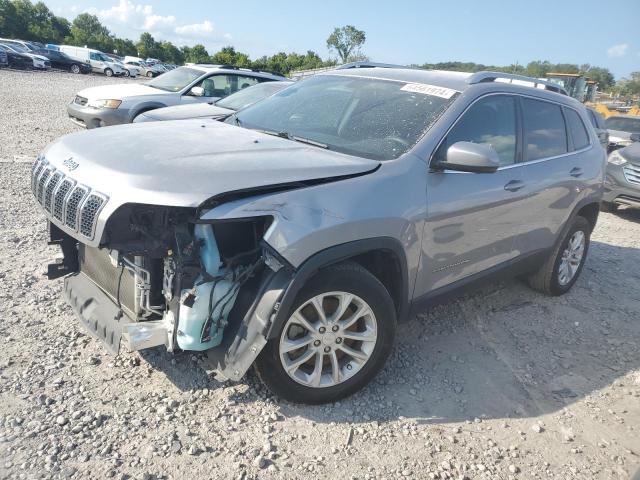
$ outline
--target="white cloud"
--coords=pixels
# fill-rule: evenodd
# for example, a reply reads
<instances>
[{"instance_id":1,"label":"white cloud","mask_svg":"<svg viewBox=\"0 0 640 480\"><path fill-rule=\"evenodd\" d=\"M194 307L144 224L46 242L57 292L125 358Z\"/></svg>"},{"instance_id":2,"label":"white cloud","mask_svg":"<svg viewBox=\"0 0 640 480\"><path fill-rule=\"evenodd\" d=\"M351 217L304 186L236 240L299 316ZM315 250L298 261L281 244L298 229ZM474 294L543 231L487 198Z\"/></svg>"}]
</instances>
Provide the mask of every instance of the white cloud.
<instances>
[{"instance_id":1,"label":"white cloud","mask_svg":"<svg viewBox=\"0 0 640 480\"><path fill-rule=\"evenodd\" d=\"M100 20L111 32L120 37L129 38L136 41L141 33L146 31L152 34L156 39L169 40L179 45L201 43L213 44L218 45L222 42L228 41L232 38L228 33L218 32L211 20L206 19L199 23L188 24L179 22L174 15L161 15L154 12L152 5L138 4L130 0L119 0L117 4L109 8L103 9L92 8L86 11L97 16Z\"/></svg>"},{"instance_id":2,"label":"white cloud","mask_svg":"<svg viewBox=\"0 0 640 480\"><path fill-rule=\"evenodd\" d=\"M629 48L629 45L626 43L621 44L615 45L607 49L607 55L612 58L618 57L622 57L626 55Z\"/></svg>"},{"instance_id":3,"label":"white cloud","mask_svg":"<svg viewBox=\"0 0 640 480\"><path fill-rule=\"evenodd\" d=\"M206 20L201 23L183 25L175 28L175 33L188 37L193 36L206 36L210 35L214 32L214 28L212 22Z\"/></svg>"}]
</instances>

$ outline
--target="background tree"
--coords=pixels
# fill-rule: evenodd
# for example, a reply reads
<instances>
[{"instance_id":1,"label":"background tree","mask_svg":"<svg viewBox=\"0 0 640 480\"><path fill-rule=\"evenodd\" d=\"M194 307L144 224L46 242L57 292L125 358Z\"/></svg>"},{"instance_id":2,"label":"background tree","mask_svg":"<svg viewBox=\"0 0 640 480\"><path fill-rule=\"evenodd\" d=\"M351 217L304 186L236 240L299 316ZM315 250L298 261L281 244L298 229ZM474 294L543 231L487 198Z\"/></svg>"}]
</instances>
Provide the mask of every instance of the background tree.
<instances>
[{"instance_id":1,"label":"background tree","mask_svg":"<svg viewBox=\"0 0 640 480\"><path fill-rule=\"evenodd\" d=\"M136 45L138 51L138 55L144 59L149 58L161 59L164 53L161 44L157 42L151 34L147 32L143 32L140 37Z\"/></svg>"},{"instance_id":2,"label":"background tree","mask_svg":"<svg viewBox=\"0 0 640 480\"><path fill-rule=\"evenodd\" d=\"M209 55L205 47L200 44L198 44L192 47L182 47L185 54L184 62L197 63L207 63L209 60Z\"/></svg>"},{"instance_id":3,"label":"background tree","mask_svg":"<svg viewBox=\"0 0 640 480\"><path fill-rule=\"evenodd\" d=\"M111 54L114 48L114 41L108 29L101 24L97 16L86 13L82 13L75 18L71 26L71 35L66 41L73 45L97 49Z\"/></svg>"},{"instance_id":4,"label":"background tree","mask_svg":"<svg viewBox=\"0 0 640 480\"><path fill-rule=\"evenodd\" d=\"M351 55L359 53L360 47L365 43L366 37L365 32L358 29L351 25L347 25L339 28L335 28L332 34L326 39L327 48L331 51L335 51L343 63L350 61Z\"/></svg>"}]
</instances>

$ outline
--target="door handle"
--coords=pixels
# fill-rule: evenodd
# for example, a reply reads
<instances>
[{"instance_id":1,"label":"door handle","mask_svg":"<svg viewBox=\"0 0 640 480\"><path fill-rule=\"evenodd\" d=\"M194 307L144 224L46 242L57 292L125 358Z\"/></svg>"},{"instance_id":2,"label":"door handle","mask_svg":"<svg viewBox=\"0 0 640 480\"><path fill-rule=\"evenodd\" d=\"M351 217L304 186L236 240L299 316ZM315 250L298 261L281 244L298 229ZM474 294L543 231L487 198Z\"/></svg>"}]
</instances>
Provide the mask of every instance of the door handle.
<instances>
[{"instance_id":1,"label":"door handle","mask_svg":"<svg viewBox=\"0 0 640 480\"><path fill-rule=\"evenodd\" d=\"M582 174L583 173L581 168L577 167L575 167L569 172L571 176L576 177L580 177Z\"/></svg>"},{"instance_id":2,"label":"door handle","mask_svg":"<svg viewBox=\"0 0 640 480\"><path fill-rule=\"evenodd\" d=\"M504 189L508 191L515 192L521 189L525 186L524 182L519 180L513 180L509 182L504 186Z\"/></svg>"}]
</instances>

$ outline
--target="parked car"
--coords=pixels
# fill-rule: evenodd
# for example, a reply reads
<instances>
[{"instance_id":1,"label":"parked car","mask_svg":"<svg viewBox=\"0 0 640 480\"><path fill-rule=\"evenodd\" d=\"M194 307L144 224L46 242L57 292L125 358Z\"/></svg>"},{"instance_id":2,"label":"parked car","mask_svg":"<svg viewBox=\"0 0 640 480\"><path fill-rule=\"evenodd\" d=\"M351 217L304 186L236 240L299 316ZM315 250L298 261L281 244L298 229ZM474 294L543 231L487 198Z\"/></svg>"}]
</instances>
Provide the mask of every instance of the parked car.
<instances>
[{"instance_id":1,"label":"parked car","mask_svg":"<svg viewBox=\"0 0 640 480\"><path fill-rule=\"evenodd\" d=\"M610 136L609 139L609 150L626 147L635 141L630 137L634 134L640 134L640 116L624 115L609 116L605 122Z\"/></svg>"},{"instance_id":2,"label":"parked car","mask_svg":"<svg viewBox=\"0 0 640 480\"><path fill-rule=\"evenodd\" d=\"M640 138L629 146L614 150L609 154L608 159L604 189L603 203L602 206L605 211L613 212L621 205L632 206L630 207L640 208L640 142Z\"/></svg>"},{"instance_id":3,"label":"parked car","mask_svg":"<svg viewBox=\"0 0 640 480\"><path fill-rule=\"evenodd\" d=\"M84 73L82 74L90 73L92 69L90 64L72 58L60 51L49 49L40 49L33 51L36 53L49 59L52 67L68 71L75 74Z\"/></svg>"},{"instance_id":4,"label":"parked car","mask_svg":"<svg viewBox=\"0 0 640 480\"><path fill-rule=\"evenodd\" d=\"M295 82L287 81L276 81L274 82L264 82L241 90L215 102L201 103L168 107L148 111L139 115L134 119L134 123L154 121L181 120L196 118L210 118L218 120L224 119L235 112L264 99L293 84Z\"/></svg>"},{"instance_id":5,"label":"parked car","mask_svg":"<svg viewBox=\"0 0 640 480\"><path fill-rule=\"evenodd\" d=\"M35 69L45 70L50 68L51 66L49 59L41 55L37 55L27 48L20 45L14 44L7 44L0 41L0 45L13 52L18 54L25 55L30 58L32 63L32 67Z\"/></svg>"},{"instance_id":6,"label":"parked car","mask_svg":"<svg viewBox=\"0 0 640 480\"><path fill-rule=\"evenodd\" d=\"M6 67L9 65L8 58L7 54L5 50L0 50L0 67Z\"/></svg>"},{"instance_id":7,"label":"parked car","mask_svg":"<svg viewBox=\"0 0 640 480\"><path fill-rule=\"evenodd\" d=\"M17 53L11 49L7 46L0 44L0 51L4 52L7 56L7 62L9 67L19 69L24 69L33 68L33 62L32 58L27 55Z\"/></svg>"},{"instance_id":8,"label":"parked car","mask_svg":"<svg viewBox=\"0 0 640 480\"><path fill-rule=\"evenodd\" d=\"M139 71L138 75L147 77L152 78L158 75L159 71L146 65L144 62L134 61L135 60L124 61L124 66L128 68L131 67L135 68Z\"/></svg>"},{"instance_id":9,"label":"parked car","mask_svg":"<svg viewBox=\"0 0 640 480\"><path fill-rule=\"evenodd\" d=\"M584 264L602 196L606 158L583 106L552 83L503 73L481 72L474 74L374 67L319 73L238 112L223 122L202 119L137 124L66 135L47 147L32 168L32 188L50 224L50 242L60 244L65 258L47 267L50 278L64 276L64 294L83 324L117 353L121 338L133 351L163 344L171 351L200 351L219 379L239 380L254 362L262 380L282 399L311 403L332 402L363 387L380 370L392 348L397 322L408 318L411 311L445 294L498 274L527 275L532 287L551 295L563 295L576 283ZM215 75L250 75L244 72L194 68L171 71L157 79L166 90L186 93Z\"/></svg>"},{"instance_id":10,"label":"parked car","mask_svg":"<svg viewBox=\"0 0 640 480\"><path fill-rule=\"evenodd\" d=\"M22 40L16 39L10 39L0 38L0 43L12 46L18 46L29 51L32 51L41 48L42 44L38 42L30 42Z\"/></svg>"},{"instance_id":11,"label":"parked car","mask_svg":"<svg viewBox=\"0 0 640 480\"><path fill-rule=\"evenodd\" d=\"M98 50L88 48L63 45L59 46L60 51L75 59L77 59L90 64L93 72L103 74L109 77L125 75L126 71L122 66L116 63L110 58Z\"/></svg>"},{"instance_id":12,"label":"parked car","mask_svg":"<svg viewBox=\"0 0 640 480\"><path fill-rule=\"evenodd\" d=\"M82 127L93 128L132 122L140 114L158 108L174 105L200 103L218 100L247 86L269 81L285 80L285 78L277 75L245 69L229 68L221 68L217 66L195 66L179 68L166 73L145 84L127 84L93 87L80 91L67 108L68 115L73 122Z\"/></svg>"},{"instance_id":13,"label":"parked car","mask_svg":"<svg viewBox=\"0 0 640 480\"><path fill-rule=\"evenodd\" d=\"M592 108L587 108L588 116L601 144L606 151L608 151L609 143L609 133L606 127L605 120L603 116L596 110Z\"/></svg>"}]
</instances>

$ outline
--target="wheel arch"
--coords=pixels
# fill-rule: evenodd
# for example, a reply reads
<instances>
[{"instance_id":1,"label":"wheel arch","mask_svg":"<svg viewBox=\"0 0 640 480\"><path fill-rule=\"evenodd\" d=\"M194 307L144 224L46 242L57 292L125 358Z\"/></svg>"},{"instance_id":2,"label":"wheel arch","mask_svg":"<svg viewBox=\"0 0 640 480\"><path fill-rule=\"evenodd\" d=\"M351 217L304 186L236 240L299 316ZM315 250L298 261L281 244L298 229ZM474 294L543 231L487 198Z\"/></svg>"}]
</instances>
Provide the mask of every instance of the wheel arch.
<instances>
[{"instance_id":1,"label":"wheel arch","mask_svg":"<svg viewBox=\"0 0 640 480\"><path fill-rule=\"evenodd\" d=\"M334 246L316 253L307 259L296 271L291 281L279 302L276 313L266 338L273 338L279 327L285 321L298 293L305 284L309 280L321 270L331 265L347 261L353 261L367 270L383 284L389 293L394 303L397 317L399 321L405 319L409 310L409 301L408 297L409 283L407 261L403 246L398 239L390 237L378 237L358 240Z\"/></svg>"},{"instance_id":2,"label":"wheel arch","mask_svg":"<svg viewBox=\"0 0 640 480\"><path fill-rule=\"evenodd\" d=\"M129 119L129 123L132 123L135 118L139 115L146 112L160 108L168 106L159 102L146 102L143 104L139 105L134 109L133 109Z\"/></svg>"}]
</instances>

